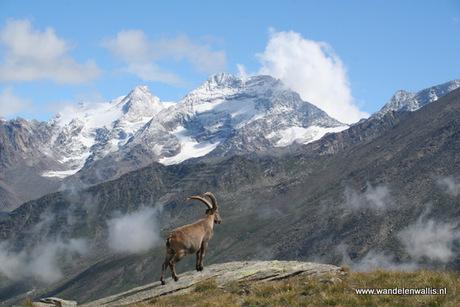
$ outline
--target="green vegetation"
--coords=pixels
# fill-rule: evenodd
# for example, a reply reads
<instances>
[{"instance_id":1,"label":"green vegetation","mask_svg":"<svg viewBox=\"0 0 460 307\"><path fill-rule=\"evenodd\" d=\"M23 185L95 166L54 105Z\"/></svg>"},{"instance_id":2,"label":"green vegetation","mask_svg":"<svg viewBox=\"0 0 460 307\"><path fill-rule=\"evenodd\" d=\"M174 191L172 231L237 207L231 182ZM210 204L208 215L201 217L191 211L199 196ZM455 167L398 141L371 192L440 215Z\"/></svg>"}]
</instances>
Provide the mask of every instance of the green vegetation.
<instances>
[{"instance_id":1,"label":"green vegetation","mask_svg":"<svg viewBox=\"0 0 460 307\"><path fill-rule=\"evenodd\" d=\"M36 305L32 300L28 298L29 299L27 299L20 305L23 307L35 307Z\"/></svg>"},{"instance_id":2,"label":"green vegetation","mask_svg":"<svg viewBox=\"0 0 460 307\"><path fill-rule=\"evenodd\" d=\"M157 298L145 303L140 304L136 307L161 306L458 306L460 295L460 272L437 272L425 270L413 272L393 272L378 270L371 273L350 272L345 276L327 276L320 280L306 275L302 275L282 280L265 282L231 282L220 287L213 278L198 284L188 295L175 295ZM385 291L408 291L413 288L430 293L446 289L447 294L385 294L356 294L360 290L371 289Z\"/></svg>"}]
</instances>

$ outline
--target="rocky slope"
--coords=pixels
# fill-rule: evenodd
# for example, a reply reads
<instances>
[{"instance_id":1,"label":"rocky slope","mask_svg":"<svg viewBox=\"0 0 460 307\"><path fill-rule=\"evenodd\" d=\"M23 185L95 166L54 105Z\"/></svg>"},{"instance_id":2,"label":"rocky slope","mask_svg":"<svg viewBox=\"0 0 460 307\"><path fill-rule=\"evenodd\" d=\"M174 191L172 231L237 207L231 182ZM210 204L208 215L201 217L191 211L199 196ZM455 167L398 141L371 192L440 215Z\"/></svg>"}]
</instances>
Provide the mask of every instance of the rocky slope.
<instances>
[{"instance_id":1,"label":"rocky slope","mask_svg":"<svg viewBox=\"0 0 460 307\"><path fill-rule=\"evenodd\" d=\"M310 103L301 100L298 94L289 90L278 80L268 76L256 76L243 79L224 72L211 77L179 102L164 102L149 91L147 87L138 86L129 94L104 103L82 103L63 110L47 123L24 119L0 120L0 211L10 211L24 202L67 187L81 188L114 179L125 173L148 165L153 162L170 165L200 157L213 158L249 154L268 154L285 153L305 144L312 143L327 134L341 131L349 127L333 119ZM387 122L386 113L393 117L393 124L397 121L397 111L413 111L439 98L460 85L459 79L415 93L398 92L383 109L375 114L368 120L363 120L368 127L372 127L375 119ZM355 140L367 138L370 134L378 135L378 131L365 129L361 126L348 131L352 134L361 133L365 136L356 136Z\"/></svg>"},{"instance_id":2,"label":"rocky slope","mask_svg":"<svg viewBox=\"0 0 460 307\"><path fill-rule=\"evenodd\" d=\"M157 162L167 165L176 164L192 158L201 157L212 152L211 156L225 156L266 151L278 147L285 147L294 143L305 144L321 138L326 133L340 131L348 127L333 119L312 104L301 100L299 95L285 88L280 81L268 76L255 76L245 80L226 73L221 73L213 76L177 103L164 102L150 92L147 87L138 86L129 94L105 103L84 103L64 109L47 123L18 119L10 121L2 120L0 128L0 141L4 148L0 160L5 180L1 182L3 200L0 209L11 210L22 202L35 198L57 189L58 183L81 187L113 179L129 171ZM43 187L37 191L32 191L18 196L15 188L10 186L9 171L16 171L17 181L24 181L30 173L34 179L33 185ZM21 174L17 169L26 169Z\"/></svg>"},{"instance_id":3,"label":"rocky slope","mask_svg":"<svg viewBox=\"0 0 460 307\"><path fill-rule=\"evenodd\" d=\"M387 113L391 111L404 111L413 112L430 103L434 102L448 93L460 87L460 79L456 79L445 83L431 87L420 91L416 93L412 93L402 90L399 91L393 95L389 102L379 111L374 114L368 119L381 118Z\"/></svg>"},{"instance_id":4,"label":"rocky slope","mask_svg":"<svg viewBox=\"0 0 460 307\"><path fill-rule=\"evenodd\" d=\"M296 151L277 157L258 159L236 156L213 162L170 165L155 163L111 181L84 190L55 193L25 204L0 220L1 255L8 268L0 267L10 285L5 285L0 292L2 299L30 290L34 286L48 284L50 295L89 301L117 293L158 280L164 255L164 238L172 228L194 221L202 216L204 208L184 201L191 194L201 194L209 190L216 194L223 223L217 226L207 253L206 264L246 260L279 260L318 261L323 263L348 264L362 268L382 267L398 269L429 268L458 270L460 233L459 208L460 162L460 90L455 90L437 101L411 113L391 112L381 120L361 123L347 130L300 147ZM193 268L194 257L188 257L180 262L180 271ZM38 261L43 255L56 262L47 266ZM154 238L139 245L130 245L140 238ZM359 133L360 127L374 133ZM124 231L118 233L115 226L123 226ZM46 276L38 268L49 268ZM64 259L72 259L71 265Z\"/></svg>"},{"instance_id":5,"label":"rocky slope","mask_svg":"<svg viewBox=\"0 0 460 307\"><path fill-rule=\"evenodd\" d=\"M341 275L345 274L339 267L331 265L306 262L290 261L248 261L244 262L234 262L211 265L201 272L191 271L180 274L180 280L176 282L171 281L167 284L163 286L160 282L156 282L132 289L125 292L84 304L83 306L89 307L96 306L126 306L152 299L153 298L168 295L186 294L193 289L195 285L210 278L215 279L219 286L232 282L257 281L266 281L283 279L302 274L308 275L320 279L327 275Z\"/></svg>"}]
</instances>

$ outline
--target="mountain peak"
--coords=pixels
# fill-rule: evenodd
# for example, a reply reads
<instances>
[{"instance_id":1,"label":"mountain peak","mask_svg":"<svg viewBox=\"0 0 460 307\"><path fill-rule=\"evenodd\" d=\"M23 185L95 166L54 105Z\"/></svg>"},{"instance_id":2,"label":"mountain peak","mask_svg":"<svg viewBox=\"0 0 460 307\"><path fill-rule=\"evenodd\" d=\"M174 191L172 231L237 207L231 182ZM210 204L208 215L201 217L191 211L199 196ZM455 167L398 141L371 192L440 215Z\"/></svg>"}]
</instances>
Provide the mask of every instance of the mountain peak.
<instances>
[{"instance_id":1,"label":"mountain peak","mask_svg":"<svg viewBox=\"0 0 460 307\"><path fill-rule=\"evenodd\" d=\"M158 97L152 94L149 89L148 86L143 86L137 85L123 100L124 104L130 101L141 101L145 100L159 102L161 101Z\"/></svg>"},{"instance_id":2,"label":"mountain peak","mask_svg":"<svg viewBox=\"0 0 460 307\"><path fill-rule=\"evenodd\" d=\"M379 111L373 114L369 119L379 118L377 119L383 118L384 115L390 111L404 111L413 112L421 108L430 103L434 102L448 93L460 87L460 79L457 79L438 85L428 88L422 90L416 93L413 93L402 90L397 91L392 97L388 103Z\"/></svg>"},{"instance_id":3,"label":"mountain peak","mask_svg":"<svg viewBox=\"0 0 460 307\"><path fill-rule=\"evenodd\" d=\"M164 108L162 101L156 96L152 94L147 86L137 86L122 100L121 104L123 105L122 109L123 113L134 120L139 119L143 117L151 117L157 114L160 110Z\"/></svg>"},{"instance_id":4,"label":"mountain peak","mask_svg":"<svg viewBox=\"0 0 460 307\"><path fill-rule=\"evenodd\" d=\"M276 82L281 82L269 75L257 75L246 78L241 78L230 73L222 72L214 75L209 78L204 82L202 86L213 89L217 87L228 87L233 88L237 87L238 88L244 86L251 86L255 84L259 84L264 82L268 82L272 84Z\"/></svg>"},{"instance_id":5,"label":"mountain peak","mask_svg":"<svg viewBox=\"0 0 460 307\"><path fill-rule=\"evenodd\" d=\"M211 89L223 87L239 87L243 83L242 79L234 75L229 73L222 72L214 75L207 79L207 81L201 86L205 86L207 89Z\"/></svg>"},{"instance_id":6,"label":"mountain peak","mask_svg":"<svg viewBox=\"0 0 460 307\"><path fill-rule=\"evenodd\" d=\"M138 85L132 90L128 96L132 96L147 95L151 94L150 90L149 90L148 86L144 86Z\"/></svg>"}]
</instances>

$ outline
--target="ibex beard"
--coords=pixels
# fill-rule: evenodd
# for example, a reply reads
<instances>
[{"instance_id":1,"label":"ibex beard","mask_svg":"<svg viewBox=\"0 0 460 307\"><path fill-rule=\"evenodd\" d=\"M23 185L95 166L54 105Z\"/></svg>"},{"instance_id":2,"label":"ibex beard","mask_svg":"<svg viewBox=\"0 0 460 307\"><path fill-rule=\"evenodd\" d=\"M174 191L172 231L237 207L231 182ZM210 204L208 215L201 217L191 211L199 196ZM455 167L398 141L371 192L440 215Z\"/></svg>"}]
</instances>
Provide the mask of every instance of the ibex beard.
<instances>
[{"instance_id":1,"label":"ibex beard","mask_svg":"<svg viewBox=\"0 0 460 307\"><path fill-rule=\"evenodd\" d=\"M172 272L172 276L175 281L179 279L176 273L175 266L185 255L196 253L196 271L203 271L203 261L208 244L213 235L213 230L214 224L219 224L223 221L219 215L217 201L214 195L210 192L206 192L203 196L193 195L187 198L187 201L191 199L196 199L202 201L207 207L205 218L184 226L172 230L167 237L166 242L166 254L164 262L162 266L161 284L165 285L165 272L169 264ZM206 196L210 198L212 204L205 198Z\"/></svg>"}]
</instances>

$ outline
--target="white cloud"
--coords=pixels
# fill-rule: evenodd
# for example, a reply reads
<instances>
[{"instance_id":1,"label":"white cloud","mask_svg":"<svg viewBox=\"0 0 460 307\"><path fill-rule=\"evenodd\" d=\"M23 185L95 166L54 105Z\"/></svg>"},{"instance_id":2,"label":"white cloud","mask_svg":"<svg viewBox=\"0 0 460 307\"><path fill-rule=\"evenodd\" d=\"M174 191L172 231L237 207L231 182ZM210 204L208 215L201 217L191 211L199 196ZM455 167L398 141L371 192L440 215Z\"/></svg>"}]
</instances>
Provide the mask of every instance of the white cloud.
<instances>
[{"instance_id":1,"label":"white cloud","mask_svg":"<svg viewBox=\"0 0 460 307\"><path fill-rule=\"evenodd\" d=\"M246 67L242 64L237 64L238 74L239 77L243 79L245 79L249 77L249 75L246 71Z\"/></svg>"},{"instance_id":2,"label":"white cloud","mask_svg":"<svg viewBox=\"0 0 460 307\"><path fill-rule=\"evenodd\" d=\"M326 112L331 116L345 123L353 123L364 117L369 117L367 113L360 111L358 107L354 105L346 70L340 58L334 52L330 45L324 42L317 42L303 38L300 34L292 31L286 32L276 32L271 29L271 36L264 52L257 55L261 59L262 66L258 73L267 74L282 80L284 84L301 95L302 99L314 104Z\"/></svg>"},{"instance_id":3,"label":"white cloud","mask_svg":"<svg viewBox=\"0 0 460 307\"><path fill-rule=\"evenodd\" d=\"M102 42L101 45L109 49L115 57L127 62L139 62L144 61L149 59L148 52L150 48L149 46L150 44L147 37L143 31L139 30L124 30L117 33L116 39L107 39Z\"/></svg>"},{"instance_id":4,"label":"white cloud","mask_svg":"<svg viewBox=\"0 0 460 307\"><path fill-rule=\"evenodd\" d=\"M401 270L405 270L412 271L417 269L418 265L415 263L399 263L395 261L395 257L390 253L380 252L371 249L365 256L360 259L355 261L351 260L351 259L348 253L349 245L342 243L338 245L337 249L342 255L342 263L346 264L351 266L354 271L369 272L378 269L383 269L395 271Z\"/></svg>"},{"instance_id":5,"label":"white cloud","mask_svg":"<svg viewBox=\"0 0 460 307\"><path fill-rule=\"evenodd\" d=\"M31 108L31 103L30 99L25 99L17 95L12 87L6 87L0 94L0 116L8 117L15 114L20 112Z\"/></svg>"},{"instance_id":6,"label":"white cloud","mask_svg":"<svg viewBox=\"0 0 460 307\"><path fill-rule=\"evenodd\" d=\"M57 239L53 240L49 240L42 242L29 251L12 252L8 242L0 242L0 275L12 280L19 280L32 278L47 283L55 282L62 278L63 274L61 268L66 263L70 263L76 254L83 255L89 253L89 246L88 241L82 238L72 239Z\"/></svg>"},{"instance_id":7,"label":"white cloud","mask_svg":"<svg viewBox=\"0 0 460 307\"><path fill-rule=\"evenodd\" d=\"M124 215L118 216L107 221L109 236L108 240L109 247L118 252L123 252L136 253L146 251L153 247L161 241L159 234L159 229L157 221L157 215L162 209L162 205L157 205L155 208L147 207L134 212L128 213Z\"/></svg>"},{"instance_id":8,"label":"white cloud","mask_svg":"<svg viewBox=\"0 0 460 307\"><path fill-rule=\"evenodd\" d=\"M101 45L109 49L113 56L124 62L127 66L120 70L130 73L146 81L158 81L179 86L183 82L180 77L172 73L163 71L158 63L164 60L182 61L184 60L192 64L198 72L205 73L215 73L220 71L226 67L226 55L224 51L214 51L208 43L203 44L192 40L187 35L180 35L175 38L167 38L154 41L150 41L142 30L124 30L119 32L115 38L107 39L103 40Z\"/></svg>"},{"instance_id":9,"label":"white cloud","mask_svg":"<svg viewBox=\"0 0 460 307\"><path fill-rule=\"evenodd\" d=\"M341 206L345 208L349 208L355 210L367 209L378 210L384 210L391 206L395 205L392 199L389 187L386 185L378 185L374 187L368 183L366 190L362 193L358 194L353 188L346 187L344 192L345 198L345 202Z\"/></svg>"},{"instance_id":10,"label":"white cloud","mask_svg":"<svg viewBox=\"0 0 460 307\"><path fill-rule=\"evenodd\" d=\"M426 258L432 261L437 261L446 262L452 259L455 255L453 251L454 242L460 239L460 231L455 227L459 223L439 222L425 217L429 209L420 216L415 223L410 225L401 231L398 235L408 253L414 260L419 261Z\"/></svg>"},{"instance_id":11,"label":"white cloud","mask_svg":"<svg viewBox=\"0 0 460 307\"><path fill-rule=\"evenodd\" d=\"M128 73L135 75L144 81L154 82L156 81L160 81L167 84L180 85L185 82L179 76L175 74L162 71L158 66L153 63L145 62L147 63L140 63L142 62L137 63L133 62L135 63L130 63L125 67L120 70Z\"/></svg>"},{"instance_id":12,"label":"white cloud","mask_svg":"<svg viewBox=\"0 0 460 307\"><path fill-rule=\"evenodd\" d=\"M32 81L46 79L59 84L81 84L89 82L92 79L97 77L102 73L95 62L90 60L83 64L76 62L68 53L73 47L71 43L56 36L54 28L49 27L43 33L33 28L29 20L22 20L8 19L0 34L0 44L5 47L4 54L4 61L0 65L0 82L15 82Z\"/></svg>"},{"instance_id":13,"label":"white cloud","mask_svg":"<svg viewBox=\"0 0 460 307\"><path fill-rule=\"evenodd\" d=\"M443 177L438 180L438 185L439 185L445 189L448 194L454 197L456 197L460 195L460 182L455 178L451 176L447 177Z\"/></svg>"}]
</instances>

